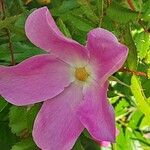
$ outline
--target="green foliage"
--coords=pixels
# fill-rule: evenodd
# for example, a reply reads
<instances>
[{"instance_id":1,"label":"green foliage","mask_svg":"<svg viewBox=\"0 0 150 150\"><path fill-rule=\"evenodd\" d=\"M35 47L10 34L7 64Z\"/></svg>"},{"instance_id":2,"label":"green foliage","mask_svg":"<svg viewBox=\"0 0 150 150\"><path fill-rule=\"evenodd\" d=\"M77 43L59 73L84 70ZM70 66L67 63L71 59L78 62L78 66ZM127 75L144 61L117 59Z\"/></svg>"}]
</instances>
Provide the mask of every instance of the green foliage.
<instances>
[{"instance_id":1,"label":"green foliage","mask_svg":"<svg viewBox=\"0 0 150 150\"><path fill-rule=\"evenodd\" d=\"M71 38L71 35L68 29L62 20L59 18L57 22L58 25L60 29L64 34L66 36L70 38Z\"/></svg>"},{"instance_id":2,"label":"green foliage","mask_svg":"<svg viewBox=\"0 0 150 150\"><path fill-rule=\"evenodd\" d=\"M98 24L99 23L99 19L96 15L92 8L92 7L88 1L86 0L77 0L78 4L80 4L81 9L83 10L83 14L85 14L87 18L88 19L92 21L93 23Z\"/></svg>"},{"instance_id":3,"label":"green foliage","mask_svg":"<svg viewBox=\"0 0 150 150\"><path fill-rule=\"evenodd\" d=\"M139 33L137 33L135 39L137 50L139 54L139 56L141 60L145 58L146 57L148 52L150 48L150 38L149 33L143 32Z\"/></svg>"},{"instance_id":4,"label":"green foliage","mask_svg":"<svg viewBox=\"0 0 150 150\"><path fill-rule=\"evenodd\" d=\"M27 138L29 139L22 140L22 141L15 144L11 149L12 150L37 150L38 149L32 139L33 138Z\"/></svg>"},{"instance_id":5,"label":"green foliage","mask_svg":"<svg viewBox=\"0 0 150 150\"><path fill-rule=\"evenodd\" d=\"M150 150L150 139L146 136L150 131L150 0L132 0L132 7L127 0L118 0L114 1L110 0L51 0L51 2L45 3L50 10L58 26L65 36L74 39L85 46L87 33L94 28L101 27L113 32L121 43L127 45L129 49L128 58L124 66L131 71L119 71L110 78L110 85L108 95L110 101L115 109L116 119L116 124L119 131L119 134L116 139L116 144L108 146L109 148L100 147L100 144L96 143L88 133L87 130L83 132L77 141L73 149L74 150L98 150L102 149L131 150L136 150L140 148L143 150ZM14 59L15 57L15 63L17 64L32 56L44 53L41 49L30 43L25 34L24 27L27 16L35 9L44 5L40 2L33 0L27 4L27 0L2 0L0 2L0 65L4 65L8 66L11 64L9 44L12 44ZM0 149L5 150L36 150L38 149L33 140L32 135L32 131L34 120L40 108L41 104L36 104L32 106L25 106L23 107L13 106L7 103L4 98L0 97ZM1 2L3 1L5 5L4 11L1 7ZM141 75L138 77L135 75Z\"/></svg>"},{"instance_id":6,"label":"green foliage","mask_svg":"<svg viewBox=\"0 0 150 150\"><path fill-rule=\"evenodd\" d=\"M0 20L0 29L7 28L8 28L14 24L16 20L20 17L20 15L18 16L9 17L4 20Z\"/></svg>"},{"instance_id":7,"label":"green foliage","mask_svg":"<svg viewBox=\"0 0 150 150\"><path fill-rule=\"evenodd\" d=\"M5 107L4 106L2 111L1 109L0 116L0 146L5 150L10 150L13 145L18 141L18 137L15 136L11 131L8 125L9 121L8 116L10 106L9 104L7 105Z\"/></svg>"},{"instance_id":8,"label":"green foliage","mask_svg":"<svg viewBox=\"0 0 150 150\"><path fill-rule=\"evenodd\" d=\"M0 98L0 112L4 110L3 109L7 106L7 102L1 97Z\"/></svg>"},{"instance_id":9,"label":"green foliage","mask_svg":"<svg viewBox=\"0 0 150 150\"><path fill-rule=\"evenodd\" d=\"M1 130L0 135L0 142L1 148L3 148L5 150L10 150L11 148L17 141L18 140L16 136L13 134L12 133L8 126L8 122L1 122L0 125L0 132Z\"/></svg>"},{"instance_id":10,"label":"green foliage","mask_svg":"<svg viewBox=\"0 0 150 150\"><path fill-rule=\"evenodd\" d=\"M9 121L9 126L10 126L13 133L19 136L23 136L21 135L24 134L24 132L28 134L29 133L31 133L33 125L34 120L38 111L39 111L40 105L38 104L33 106L21 107L13 106L10 108L9 117L10 123Z\"/></svg>"},{"instance_id":11,"label":"green foliage","mask_svg":"<svg viewBox=\"0 0 150 150\"><path fill-rule=\"evenodd\" d=\"M131 21L136 21L137 17L138 17L138 13L136 12L131 11L131 10L126 8L115 2L112 2L112 3L108 9L107 8L107 12L106 12L109 17L113 20L118 23L125 24Z\"/></svg>"},{"instance_id":12,"label":"green foliage","mask_svg":"<svg viewBox=\"0 0 150 150\"><path fill-rule=\"evenodd\" d=\"M131 69L136 69L137 67L137 50L134 42L132 37L129 25L126 26L126 27L124 39L125 40L125 44L128 46L129 50L129 52L127 60L127 64L130 70Z\"/></svg>"},{"instance_id":13,"label":"green foliage","mask_svg":"<svg viewBox=\"0 0 150 150\"><path fill-rule=\"evenodd\" d=\"M23 13L25 10L25 9L23 5L23 1L21 0L12 0L9 7L9 11L11 15L15 15Z\"/></svg>"},{"instance_id":14,"label":"green foliage","mask_svg":"<svg viewBox=\"0 0 150 150\"><path fill-rule=\"evenodd\" d=\"M13 106L10 108L9 117L9 126L11 129L12 133L13 133L20 137L20 138L17 143L13 146L11 150L28 150L33 149L31 150L36 150L37 148L34 142L33 141L32 136L32 132L34 120L40 108L40 104L35 104L37 105L22 107Z\"/></svg>"},{"instance_id":15,"label":"green foliage","mask_svg":"<svg viewBox=\"0 0 150 150\"><path fill-rule=\"evenodd\" d=\"M131 90L135 98L137 106L143 113L144 114L150 119L150 114L149 116L150 112L150 104L148 103L143 91L143 88L142 90L140 82L136 76L133 76L131 80Z\"/></svg>"}]
</instances>

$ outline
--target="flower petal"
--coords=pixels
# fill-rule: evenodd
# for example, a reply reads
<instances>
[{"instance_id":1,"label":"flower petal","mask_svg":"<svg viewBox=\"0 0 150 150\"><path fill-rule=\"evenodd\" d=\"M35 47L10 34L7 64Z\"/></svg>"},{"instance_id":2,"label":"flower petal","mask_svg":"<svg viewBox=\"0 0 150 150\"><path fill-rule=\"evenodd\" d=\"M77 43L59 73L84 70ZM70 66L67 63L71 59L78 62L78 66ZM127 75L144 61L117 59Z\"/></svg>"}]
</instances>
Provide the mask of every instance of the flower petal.
<instances>
[{"instance_id":1,"label":"flower petal","mask_svg":"<svg viewBox=\"0 0 150 150\"><path fill-rule=\"evenodd\" d=\"M101 141L100 144L101 147L109 147L110 146L110 142L106 141Z\"/></svg>"},{"instance_id":2,"label":"flower petal","mask_svg":"<svg viewBox=\"0 0 150 150\"><path fill-rule=\"evenodd\" d=\"M69 75L70 68L68 65L52 56L47 54L45 55L41 55L30 58L15 66L9 67L5 67L1 66L0 69L0 95L1 95L8 101L13 104L18 105L26 105L35 103L43 101L53 97L57 95L63 91L64 87L68 86L71 82L70 73Z\"/></svg>"},{"instance_id":3,"label":"flower petal","mask_svg":"<svg viewBox=\"0 0 150 150\"><path fill-rule=\"evenodd\" d=\"M107 141L100 141L99 143L101 147L109 147L111 143ZM119 131L116 127L116 135L115 133L116 137L116 139L119 133Z\"/></svg>"},{"instance_id":4,"label":"flower petal","mask_svg":"<svg viewBox=\"0 0 150 150\"><path fill-rule=\"evenodd\" d=\"M45 101L39 113L38 114L34 124L33 133L34 140L39 147L43 150L69 150L74 146L75 142L83 130L84 128L80 121L79 120L75 115L74 111L75 111L77 106L80 102L82 99L82 89L81 87L77 87L75 84L71 84L70 86L66 88L64 92L54 98L50 100Z\"/></svg>"},{"instance_id":5,"label":"flower petal","mask_svg":"<svg viewBox=\"0 0 150 150\"><path fill-rule=\"evenodd\" d=\"M106 82L103 87L102 85L100 90L100 86L95 83L96 84L91 87L87 88L84 91L84 101L79 108L77 112L77 114L82 123L89 132L94 139L98 141L107 141L114 142L115 138L115 119L113 109L111 105L109 105L107 98L107 91L108 85Z\"/></svg>"},{"instance_id":6,"label":"flower petal","mask_svg":"<svg viewBox=\"0 0 150 150\"><path fill-rule=\"evenodd\" d=\"M98 80L99 78L102 85L107 79L110 76L118 70L124 63L127 57L128 52L128 48L117 41L117 38L110 32L106 30L101 28L96 28L98 29L93 29L93 30L89 32L88 37L87 48L89 49L92 62L90 63L94 63L96 65L95 68L97 70Z\"/></svg>"},{"instance_id":7,"label":"flower petal","mask_svg":"<svg viewBox=\"0 0 150 150\"><path fill-rule=\"evenodd\" d=\"M65 37L60 31L56 25L47 7L43 7L36 10L32 13L31 13L27 19L25 26L25 28L26 34L30 41L42 49L55 54L57 56L64 61L71 64L76 63L80 60L85 60L85 62L88 58L87 50L86 48L75 41L71 39Z\"/></svg>"}]
</instances>

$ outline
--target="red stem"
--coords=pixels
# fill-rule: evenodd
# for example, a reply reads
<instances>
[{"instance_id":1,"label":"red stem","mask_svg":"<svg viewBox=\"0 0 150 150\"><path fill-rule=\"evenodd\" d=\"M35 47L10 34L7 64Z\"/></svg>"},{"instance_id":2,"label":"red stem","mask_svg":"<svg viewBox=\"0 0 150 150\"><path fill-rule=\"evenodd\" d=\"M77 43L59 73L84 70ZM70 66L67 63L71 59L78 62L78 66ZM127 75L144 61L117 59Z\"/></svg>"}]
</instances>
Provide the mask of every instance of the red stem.
<instances>
[{"instance_id":1,"label":"red stem","mask_svg":"<svg viewBox=\"0 0 150 150\"><path fill-rule=\"evenodd\" d=\"M134 10L135 12L135 8L132 0L127 0L128 4L133 12Z\"/></svg>"},{"instance_id":2,"label":"red stem","mask_svg":"<svg viewBox=\"0 0 150 150\"><path fill-rule=\"evenodd\" d=\"M148 77L147 73L133 70L128 69L128 68L122 67L119 71L121 72L125 72L133 74L138 76L142 76L148 78Z\"/></svg>"}]
</instances>

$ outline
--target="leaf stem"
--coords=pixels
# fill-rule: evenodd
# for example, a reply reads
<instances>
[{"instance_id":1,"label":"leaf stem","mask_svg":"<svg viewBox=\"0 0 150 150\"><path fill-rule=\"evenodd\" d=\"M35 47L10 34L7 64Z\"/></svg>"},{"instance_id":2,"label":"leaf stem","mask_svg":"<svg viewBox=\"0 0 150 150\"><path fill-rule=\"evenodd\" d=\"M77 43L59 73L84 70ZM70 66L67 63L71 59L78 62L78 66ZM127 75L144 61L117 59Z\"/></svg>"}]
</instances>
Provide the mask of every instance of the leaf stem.
<instances>
[{"instance_id":1,"label":"leaf stem","mask_svg":"<svg viewBox=\"0 0 150 150\"><path fill-rule=\"evenodd\" d=\"M128 4L132 11L135 11L135 8L132 0L127 0Z\"/></svg>"},{"instance_id":2,"label":"leaf stem","mask_svg":"<svg viewBox=\"0 0 150 150\"><path fill-rule=\"evenodd\" d=\"M14 53L13 46L11 39L10 33L9 29L5 28L5 31L9 41L9 45L7 46L9 46L11 61L11 65L15 65ZM0 0L2 8L3 15L3 19L7 18L6 17L5 9L5 5L3 0Z\"/></svg>"},{"instance_id":3,"label":"leaf stem","mask_svg":"<svg viewBox=\"0 0 150 150\"><path fill-rule=\"evenodd\" d=\"M0 0L2 10L3 14L3 16L2 20L5 19L6 13L5 15L5 10L4 1L2 0Z\"/></svg>"},{"instance_id":4,"label":"leaf stem","mask_svg":"<svg viewBox=\"0 0 150 150\"><path fill-rule=\"evenodd\" d=\"M139 18L138 22L144 30L144 32L150 33L150 31L145 27L144 22L140 19Z\"/></svg>"},{"instance_id":5,"label":"leaf stem","mask_svg":"<svg viewBox=\"0 0 150 150\"><path fill-rule=\"evenodd\" d=\"M111 143L111 149L114 150L115 150L115 147L114 143Z\"/></svg>"},{"instance_id":6,"label":"leaf stem","mask_svg":"<svg viewBox=\"0 0 150 150\"><path fill-rule=\"evenodd\" d=\"M8 35L9 45L8 44L10 52L11 58L11 65L15 65L14 51L13 46L11 39L10 32L8 29L6 29L7 37Z\"/></svg>"},{"instance_id":7,"label":"leaf stem","mask_svg":"<svg viewBox=\"0 0 150 150\"><path fill-rule=\"evenodd\" d=\"M137 76L142 76L148 78L148 77L147 73L139 71L131 70L125 67L123 67L118 71L123 72L125 72L130 73Z\"/></svg>"},{"instance_id":8,"label":"leaf stem","mask_svg":"<svg viewBox=\"0 0 150 150\"><path fill-rule=\"evenodd\" d=\"M100 27L101 27L104 15L104 1L103 0L100 2L102 2L101 6L102 4L101 10L100 23Z\"/></svg>"}]
</instances>

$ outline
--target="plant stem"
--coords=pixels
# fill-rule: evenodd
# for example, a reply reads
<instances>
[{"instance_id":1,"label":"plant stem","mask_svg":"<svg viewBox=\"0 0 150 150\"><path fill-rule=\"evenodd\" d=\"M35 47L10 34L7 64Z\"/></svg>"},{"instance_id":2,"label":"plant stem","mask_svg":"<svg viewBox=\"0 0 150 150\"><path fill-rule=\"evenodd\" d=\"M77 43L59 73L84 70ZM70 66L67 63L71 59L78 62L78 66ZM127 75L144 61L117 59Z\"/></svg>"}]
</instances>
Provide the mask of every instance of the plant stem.
<instances>
[{"instance_id":1,"label":"plant stem","mask_svg":"<svg viewBox=\"0 0 150 150\"><path fill-rule=\"evenodd\" d=\"M115 147L114 143L111 143L111 149L114 150L115 150Z\"/></svg>"},{"instance_id":2,"label":"plant stem","mask_svg":"<svg viewBox=\"0 0 150 150\"><path fill-rule=\"evenodd\" d=\"M135 8L132 0L127 0L128 4L132 11L135 11Z\"/></svg>"},{"instance_id":3,"label":"plant stem","mask_svg":"<svg viewBox=\"0 0 150 150\"><path fill-rule=\"evenodd\" d=\"M133 70L128 69L128 68L122 67L119 71L121 72L125 72L133 74L138 76L142 76L148 78L148 77L147 73Z\"/></svg>"},{"instance_id":4,"label":"plant stem","mask_svg":"<svg viewBox=\"0 0 150 150\"><path fill-rule=\"evenodd\" d=\"M11 65L15 65L14 53L13 46L11 39L10 33L9 29L5 28L5 31L9 41L9 45L7 46L9 46L11 61ZM5 8L4 1L2 0L0 0L2 8L3 15L3 19L7 18L6 17Z\"/></svg>"},{"instance_id":5,"label":"plant stem","mask_svg":"<svg viewBox=\"0 0 150 150\"><path fill-rule=\"evenodd\" d=\"M99 18L99 27L103 26L102 25L102 23L104 15L104 0L99 0L101 1L97 0L100 1L97 3L101 3L101 8L99 8L99 12L100 10L99 15L100 15Z\"/></svg>"},{"instance_id":6,"label":"plant stem","mask_svg":"<svg viewBox=\"0 0 150 150\"><path fill-rule=\"evenodd\" d=\"M8 35L9 45L8 44L10 52L11 58L11 65L15 65L15 60L13 52L14 53L13 45L11 40L10 31L7 29L6 28L7 37Z\"/></svg>"}]
</instances>

